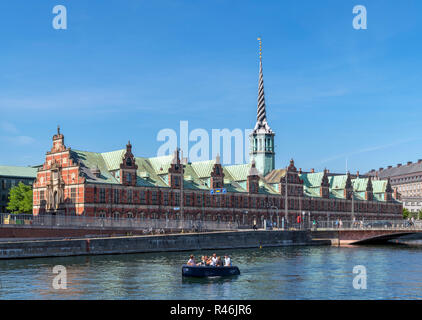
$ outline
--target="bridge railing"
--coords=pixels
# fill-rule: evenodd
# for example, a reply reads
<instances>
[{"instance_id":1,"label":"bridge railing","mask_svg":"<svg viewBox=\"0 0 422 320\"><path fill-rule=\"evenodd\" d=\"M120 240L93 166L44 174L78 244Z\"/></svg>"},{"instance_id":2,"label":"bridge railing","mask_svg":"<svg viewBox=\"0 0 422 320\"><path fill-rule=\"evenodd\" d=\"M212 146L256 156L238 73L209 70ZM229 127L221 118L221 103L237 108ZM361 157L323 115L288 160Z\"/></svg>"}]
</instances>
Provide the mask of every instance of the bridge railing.
<instances>
[{"instance_id":1,"label":"bridge railing","mask_svg":"<svg viewBox=\"0 0 422 320\"><path fill-rule=\"evenodd\" d=\"M46 215L40 215L36 216L21 214L0 214L0 225L21 225L37 227L75 228L75 227L99 229L114 229L141 230L147 233L169 230L174 230L195 231L199 232L204 231L222 231L237 230L239 225L235 222L192 220L188 219L180 220L160 219L124 218L106 217L108 218L85 216Z\"/></svg>"},{"instance_id":2,"label":"bridge railing","mask_svg":"<svg viewBox=\"0 0 422 320\"><path fill-rule=\"evenodd\" d=\"M422 223L418 222L414 222L405 220L379 220L357 221L351 221L331 220L329 221L318 221L305 226L306 228L316 230L336 230L340 229L345 230L366 230L370 229L385 230L401 230L418 229L422 229ZM299 223L294 227L301 227Z\"/></svg>"}]
</instances>

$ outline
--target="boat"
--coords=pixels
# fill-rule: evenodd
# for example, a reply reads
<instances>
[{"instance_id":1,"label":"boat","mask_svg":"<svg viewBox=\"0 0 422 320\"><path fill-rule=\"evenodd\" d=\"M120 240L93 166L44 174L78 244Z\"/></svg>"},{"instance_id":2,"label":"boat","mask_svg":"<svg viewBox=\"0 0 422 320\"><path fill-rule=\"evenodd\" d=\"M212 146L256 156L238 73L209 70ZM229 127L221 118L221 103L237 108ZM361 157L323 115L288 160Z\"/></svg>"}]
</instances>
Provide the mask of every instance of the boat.
<instances>
[{"instance_id":1,"label":"boat","mask_svg":"<svg viewBox=\"0 0 422 320\"><path fill-rule=\"evenodd\" d=\"M240 269L236 266L222 266L218 267L212 266L198 266L182 265L182 275L186 277L206 277L229 276L240 275Z\"/></svg>"}]
</instances>

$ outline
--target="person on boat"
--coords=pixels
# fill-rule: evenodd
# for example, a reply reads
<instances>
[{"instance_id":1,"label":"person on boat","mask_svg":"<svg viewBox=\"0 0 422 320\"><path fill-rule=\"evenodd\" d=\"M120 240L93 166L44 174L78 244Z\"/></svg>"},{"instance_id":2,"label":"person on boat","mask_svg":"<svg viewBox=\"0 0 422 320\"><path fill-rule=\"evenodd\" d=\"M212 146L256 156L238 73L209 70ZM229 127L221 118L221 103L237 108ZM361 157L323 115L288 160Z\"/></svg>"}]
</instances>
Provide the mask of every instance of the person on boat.
<instances>
[{"instance_id":1,"label":"person on boat","mask_svg":"<svg viewBox=\"0 0 422 320\"><path fill-rule=\"evenodd\" d=\"M232 264L231 265L231 260L229 256L227 255L225 255L224 264L224 266L231 266Z\"/></svg>"},{"instance_id":2,"label":"person on boat","mask_svg":"<svg viewBox=\"0 0 422 320\"><path fill-rule=\"evenodd\" d=\"M213 253L211 260L212 260L214 267L217 263L217 261L218 257L217 259L216 253Z\"/></svg>"},{"instance_id":3,"label":"person on boat","mask_svg":"<svg viewBox=\"0 0 422 320\"><path fill-rule=\"evenodd\" d=\"M207 266L209 263L209 259L207 255L205 255L203 260L202 261L203 266Z\"/></svg>"},{"instance_id":4,"label":"person on boat","mask_svg":"<svg viewBox=\"0 0 422 320\"><path fill-rule=\"evenodd\" d=\"M214 253L210 260L210 262L209 266L216 266L217 264L217 258L215 253Z\"/></svg>"},{"instance_id":5,"label":"person on boat","mask_svg":"<svg viewBox=\"0 0 422 320\"><path fill-rule=\"evenodd\" d=\"M204 255L203 257L202 255L201 260L198 264L197 262L197 266L205 266L206 264L206 260Z\"/></svg>"},{"instance_id":6,"label":"person on boat","mask_svg":"<svg viewBox=\"0 0 422 320\"><path fill-rule=\"evenodd\" d=\"M216 266L218 267L222 267L223 265L223 263L220 257L217 257Z\"/></svg>"},{"instance_id":7,"label":"person on boat","mask_svg":"<svg viewBox=\"0 0 422 320\"><path fill-rule=\"evenodd\" d=\"M196 265L196 263L193 255L190 255L190 259L188 260L187 265L194 266Z\"/></svg>"}]
</instances>

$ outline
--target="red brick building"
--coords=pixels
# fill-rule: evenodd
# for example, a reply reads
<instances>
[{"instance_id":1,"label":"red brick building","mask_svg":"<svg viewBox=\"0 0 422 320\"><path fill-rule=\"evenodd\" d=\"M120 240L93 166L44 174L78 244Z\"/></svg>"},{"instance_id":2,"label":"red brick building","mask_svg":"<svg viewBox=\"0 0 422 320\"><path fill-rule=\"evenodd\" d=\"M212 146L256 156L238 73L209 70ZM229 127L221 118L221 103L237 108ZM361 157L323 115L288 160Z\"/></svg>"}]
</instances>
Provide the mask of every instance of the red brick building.
<instances>
[{"instance_id":1,"label":"red brick building","mask_svg":"<svg viewBox=\"0 0 422 320\"><path fill-rule=\"evenodd\" d=\"M258 105L256 125L250 137L250 147L251 163L223 167L218 159L191 163L182 163L178 150L172 155L152 158L134 157L130 141L125 149L103 153L98 153L74 150L65 146L63 134L59 130L54 136L51 151L47 152L45 162L39 170L33 186L34 215L45 213L127 218L149 218L192 219L232 221L250 225L255 221L259 224L266 218L278 223L283 216L293 222L299 213L320 220L329 220L340 218L344 220L361 219L402 219L402 204L392 197L392 190L389 179L377 180L367 176L344 174L332 174L328 172L304 172L297 170L292 159L287 169L275 169L274 133L267 122L261 59L260 61ZM212 192L215 188L223 188L220 193Z\"/></svg>"},{"instance_id":2,"label":"red brick building","mask_svg":"<svg viewBox=\"0 0 422 320\"><path fill-rule=\"evenodd\" d=\"M352 217L352 202L354 207L353 214L356 219L394 219L401 218L402 204L393 199L389 180L373 180L369 177L331 174L327 171L304 173L296 169L292 159L287 169L274 169L264 178L256 168L253 160L251 164L223 166L219 163L219 159L194 163L181 163L178 150L174 155L154 158L135 158L132 152L132 146L128 142L126 149L105 153L96 153L74 150L65 146L63 134L59 130L53 138L53 146L46 156L45 164L39 170L33 186L34 214L52 213L57 214L137 218L154 218L193 219L236 221L242 224L251 224L255 220L259 224L262 219L271 219L276 222L286 215L286 172L287 174L287 213L290 221L300 213L309 212L312 219L325 220L339 218L349 221ZM223 187L227 193L211 194L210 190Z\"/></svg>"}]
</instances>

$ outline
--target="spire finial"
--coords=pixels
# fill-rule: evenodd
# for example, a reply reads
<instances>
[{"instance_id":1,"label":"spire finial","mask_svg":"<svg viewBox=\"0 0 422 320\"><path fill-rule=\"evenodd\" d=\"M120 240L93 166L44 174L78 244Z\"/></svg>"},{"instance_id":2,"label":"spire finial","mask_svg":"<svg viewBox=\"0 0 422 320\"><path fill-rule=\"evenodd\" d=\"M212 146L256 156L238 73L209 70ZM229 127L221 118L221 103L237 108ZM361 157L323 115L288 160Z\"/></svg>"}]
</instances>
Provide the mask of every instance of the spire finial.
<instances>
[{"instance_id":1,"label":"spire finial","mask_svg":"<svg viewBox=\"0 0 422 320\"><path fill-rule=\"evenodd\" d=\"M262 59L262 41L261 37L258 37L257 39L259 42L259 52L260 62Z\"/></svg>"},{"instance_id":2,"label":"spire finial","mask_svg":"<svg viewBox=\"0 0 422 320\"><path fill-rule=\"evenodd\" d=\"M216 164L220 164L220 157L219 153L217 153L216 158Z\"/></svg>"},{"instance_id":3,"label":"spire finial","mask_svg":"<svg viewBox=\"0 0 422 320\"><path fill-rule=\"evenodd\" d=\"M60 125L57 126L57 132L59 136L60 134Z\"/></svg>"},{"instance_id":4,"label":"spire finial","mask_svg":"<svg viewBox=\"0 0 422 320\"><path fill-rule=\"evenodd\" d=\"M264 89L263 73L262 68L262 42L261 37L258 38L259 44L260 65L259 72L259 79L258 98L257 119L257 124L259 127L264 125L264 120L266 123L266 111Z\"/></svg>"}]
</instances>

